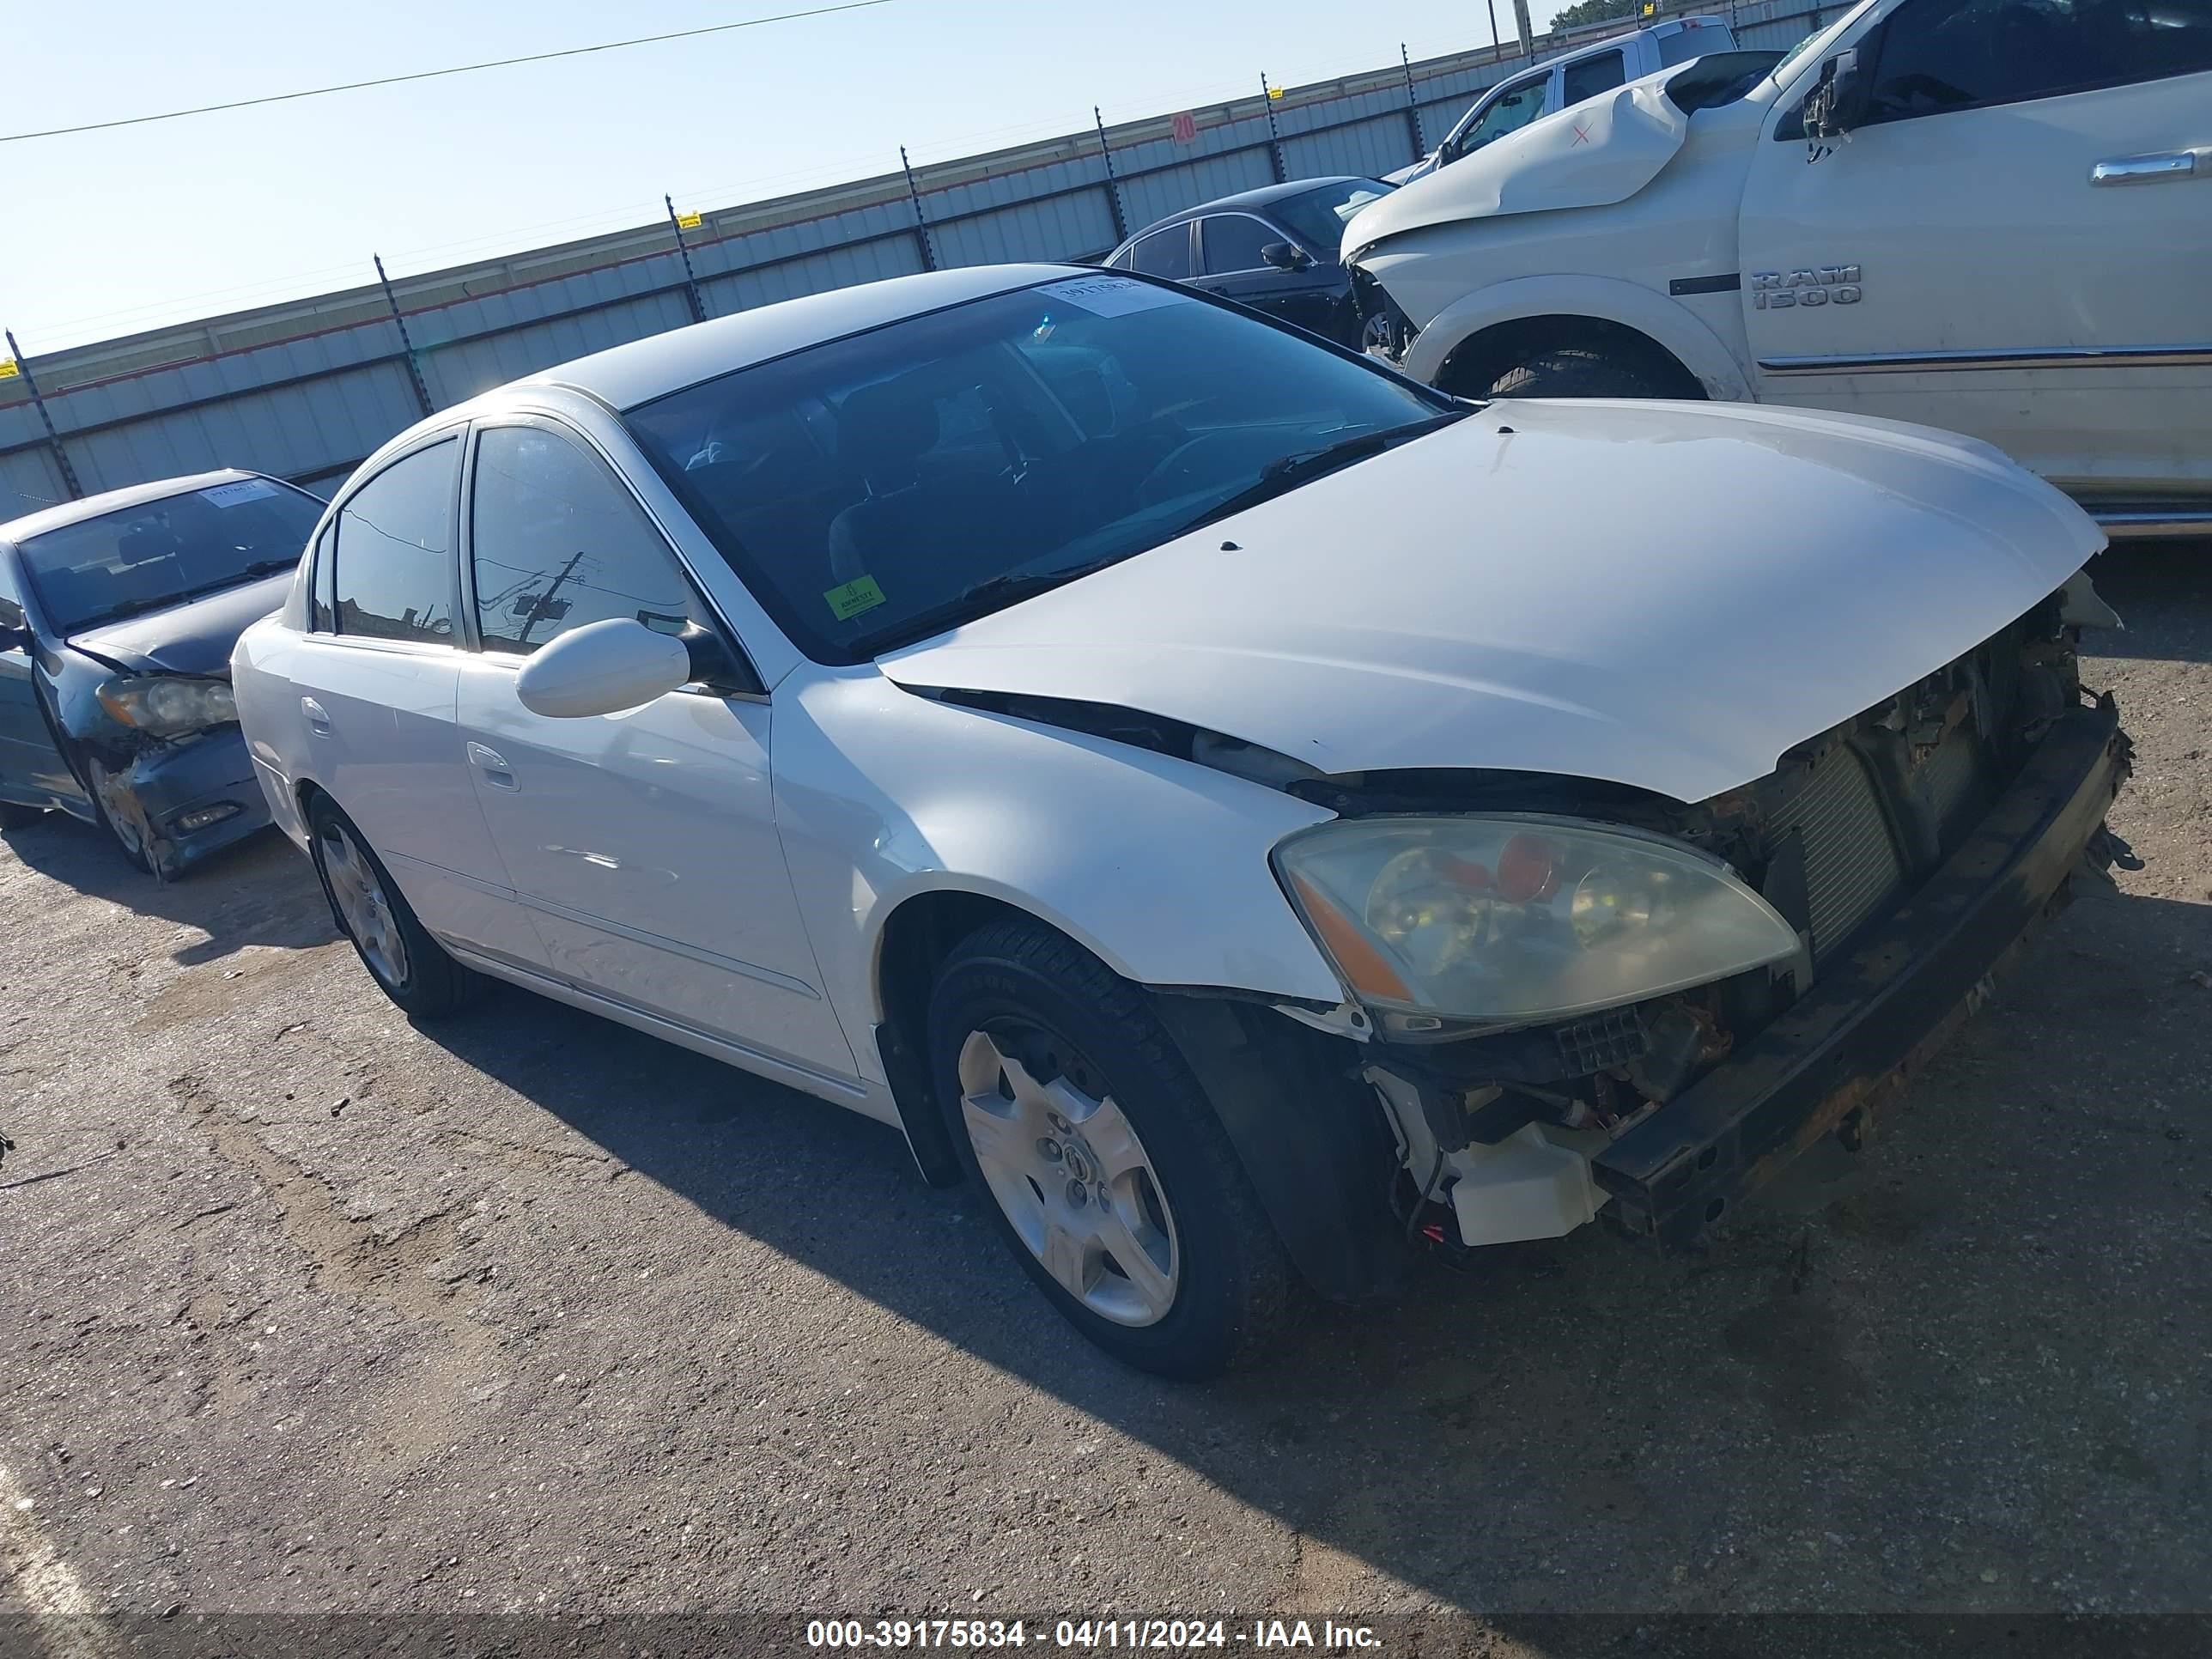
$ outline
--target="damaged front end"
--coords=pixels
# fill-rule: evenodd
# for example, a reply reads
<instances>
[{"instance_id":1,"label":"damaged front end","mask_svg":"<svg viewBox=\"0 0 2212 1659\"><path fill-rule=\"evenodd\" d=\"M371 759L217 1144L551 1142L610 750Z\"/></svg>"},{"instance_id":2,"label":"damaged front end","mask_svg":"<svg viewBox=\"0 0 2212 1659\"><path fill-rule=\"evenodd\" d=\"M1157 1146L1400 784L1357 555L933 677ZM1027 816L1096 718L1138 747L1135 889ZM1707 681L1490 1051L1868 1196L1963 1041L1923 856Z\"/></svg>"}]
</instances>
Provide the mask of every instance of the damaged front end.
<instances>
[{"instance_id":1,"label":"damaged front end","mask_svg":"<svg viewBox=\"0 0 2212 1659\"><path fill-rule=\"evenodd\" d=\"M1826 1133L1856 1147L1904 1079L1974 1005L2025 932L2065 898L2072 874L2125 855L2102 821L2128 768L2128 744L2110 699L2085 699L2075 656L2080 622L2110 617L2080 577L2040 607L1917 684L1790 752L1767 777L1692 807L1629 791L1546 780L1535 793L1543 811L1623 824L1696 849L1728 866L1790 928L1799 948L1744 971L1655 996L1503 1030L1379 1015L1358 1067L1382 1104L1399 1150L1394 1200L1407 1225L1447 1251L1567 1231L1607 1208L1632 1231L1684 1242ZM1443 773L1365 776L1293 787L1345 815L1480 812L1529 802L1531 780ZM1518 895L1502 870L1468 872L1468 912L1495 935L1516 925Z\"/></svg>"},{"instance_id":2,"label":"damaged front end","mask_svg":"<svg viewBox=\"0 0 2212 1659\"><path fill-rule=\"evenodd\" d=\"M1917 684L1789 752L1768 776L1692 806L1620 786L1518 775L1443 771L1282 779L1277 786L1331 808L1338 822L1306 834L1348 839L1362 825L1522 825L1491 862L1429 859L1413 893L1383 860L1351 929L1323 918L1291 862L1285 885L1354 993L1350 1012L1284 1007L1304 1030L1262 1009L1216 1008L1211 1030L1184 995L1157 999L1206 1085L1303 1267L1334 1258L1325 1292L1358 1294L1380 1232L1419 1238L1454 1259L1486 1244L1561 1235L1604 1213L1635 1235L1686 1243L1802 1152L1832 1133L1856 1151L1907 1077L1970 1011L2035 923L2065 901L2073 876L2127 857L2102 820L2128 769L2129 746L2112 702L2081 691L2075 648L2081 623L2112 620L2080 576L2035 610ZM1614 831L1705 860L1787 929L1753 967L1552 1018L1484 1018L1411 1012L1361 991L1380 970L1407 976L1451 968L1453 940L1477 952L1522 932L1618 925L1620 905L1674 901L1591 894L1590 865L1558 824ZM1351 933L1385 941L1382 961L1363 962ZM1291 1204L1288 1164L1302 1164L1305 1201ZM1320 1151L1300 1159L1296 1144L1317 1136Z\"/></svg>"},{"instance_id":3,"label":"damaged front end","mask_svg":"<svg viewBox=\"0 0 2212 1659\"><path fill-rule=\"evenodd\" d=\"M111 831L126 857L163 881L173 879L196 860L266 824L269 816L238 724L229 683L216 677L125 672L114 673L64 704L76 769L99 820Z\"/></svg>"}]
</instances>

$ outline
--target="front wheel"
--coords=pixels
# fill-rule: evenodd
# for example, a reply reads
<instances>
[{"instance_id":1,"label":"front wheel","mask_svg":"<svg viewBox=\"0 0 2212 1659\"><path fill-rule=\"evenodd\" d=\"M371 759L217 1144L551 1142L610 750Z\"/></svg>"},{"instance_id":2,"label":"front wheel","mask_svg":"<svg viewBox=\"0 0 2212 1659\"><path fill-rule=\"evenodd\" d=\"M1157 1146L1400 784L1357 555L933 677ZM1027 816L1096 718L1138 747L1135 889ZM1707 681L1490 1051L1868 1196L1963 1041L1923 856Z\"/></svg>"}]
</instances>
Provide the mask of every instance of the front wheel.
<instances>
[{"instance_id":1,"label":"front wheel","mask_svg":"<svg viewBox=\"0 0 2212 1659\"><path fill-rule=\"evenodd\" d=\"M1654 399L1703 398L1703 390L1685 374L1641 357L1592 347L1560 346L1536 353L1495 376L1486 394L1494 398L1617 398Z\"/></svg>"},{"instance_id":2,"label":"front wheel","mask_svg":"<svg viewBox=\"0 0 2212 1659\"><path fill-rule=\"evenodd\" d=\"M309 809L310 846L313 861L336 921L378 985L411 1019L431 1020L459 1011L480 995L487 981L454 959L428 934L356 827L327 797L318 797Z\"/></svg>"},{"instance_id":3,"label":"front wheel","mask_svg":"<svg viewBox=\"0 0 2212 1659\"><path fill-rule=\"evenodd\" d=\"M85 769L95 815L125 861L139 872L163 876L167 873L158 857L162 844L138 802L123 779L95 757L86 757Z\"/></svg>"},{"instance_id":4,"label":"front wheel","mask_svg":"<svg viewBox=\"0 0 2212 1659\"><path fill-rule=\"evenodd\" d=\"M1208 1102L1140 993L1077 945L1041 924L1022 919L988 926L955 948L940 976L930 1007L932 1072L963 1164L990 1198L1000 1232L1016 1259L1065 1317L1101 1349L1136 1369L1185 1380L1212 1376L1258 1352L1289 1310L1293 1288L1290 1262Z\"/></svg>"}]
</instances>

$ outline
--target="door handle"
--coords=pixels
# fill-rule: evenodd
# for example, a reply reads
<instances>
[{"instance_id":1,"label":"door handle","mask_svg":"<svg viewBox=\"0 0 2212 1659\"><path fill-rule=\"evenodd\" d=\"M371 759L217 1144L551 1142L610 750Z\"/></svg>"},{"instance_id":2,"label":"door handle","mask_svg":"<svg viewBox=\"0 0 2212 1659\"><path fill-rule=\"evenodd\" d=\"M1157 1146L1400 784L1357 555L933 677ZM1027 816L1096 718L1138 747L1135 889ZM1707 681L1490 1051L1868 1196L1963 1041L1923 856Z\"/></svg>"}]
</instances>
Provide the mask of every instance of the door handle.
<instances>
[{"instance_id":1,"label":"door handle","mask_svg":"<svg viewBox=\"0 0 2212 1659\"><path fill-rule=\"evenodd\" d=\"M2200 176L2212 176L2212 146L2185 150L2114 158L2097 162L2090 171L2090 184L2098 186L2124 186L2176 181Z\"/></svg>"},{"instance_id":2,"label":"door handle","mask_svg":"<svg viewBox=\"0 0 2212 1659\"><path fill-rule=\"evenodd\" d=\"M331 736L332 726L327 712L319 702L311 696L303 696L301 701L301 712L312 733L325 738Z\"/></svg>"},{"instance_id":3,"label":"door handle","mask_svg":"<svg viewBox=\"0 0 2212 1659\"><path fill-rule=\"evenodd\" d=\"M483 774L486 783L493 787L511 790L518 789L519 785L508 763L498 752L478 742L471 741L465 745L469 759Z\"/></svg>"}]
</instances>

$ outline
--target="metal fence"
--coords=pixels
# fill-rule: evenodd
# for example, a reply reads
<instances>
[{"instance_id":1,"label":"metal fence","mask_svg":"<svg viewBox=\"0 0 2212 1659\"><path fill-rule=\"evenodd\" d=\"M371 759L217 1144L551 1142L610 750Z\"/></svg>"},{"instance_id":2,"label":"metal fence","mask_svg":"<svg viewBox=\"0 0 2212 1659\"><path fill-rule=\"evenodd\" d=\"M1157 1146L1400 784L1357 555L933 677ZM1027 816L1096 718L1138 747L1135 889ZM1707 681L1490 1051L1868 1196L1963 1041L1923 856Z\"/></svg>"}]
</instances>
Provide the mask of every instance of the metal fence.
<instances>
[{"instance_id":1,"label":"metal fence","mask_svg":"<svg viewBox=\"0 0 2212 1659\"><path fill-rule=\"evenodd\" d=\"M681 216L650 226L426 274L364 286L25 360L13 348L0 368L0 520L48 503L139 482L228 465L251 468L327 491L388 436L422 416L519 376L611 345L783 298L922 270L995 262L1097 258L1133 229L1192 204L1277 180L1325 174L1381 174L1419 158L1485 89L1524 65L1517 47L1486 48L1270 92L1258 73L1252 98L1109 127L1101 122L1070 137L922 167L793 196ZM1729 9L1743 46L1785 47L1838 14L1797 0L1757 0ZM1621 27L1620 21L1540 38L1534 55L1543 58ZM1667 14L1719 9L1675 3Z\"/></svg>"}]
</instances>

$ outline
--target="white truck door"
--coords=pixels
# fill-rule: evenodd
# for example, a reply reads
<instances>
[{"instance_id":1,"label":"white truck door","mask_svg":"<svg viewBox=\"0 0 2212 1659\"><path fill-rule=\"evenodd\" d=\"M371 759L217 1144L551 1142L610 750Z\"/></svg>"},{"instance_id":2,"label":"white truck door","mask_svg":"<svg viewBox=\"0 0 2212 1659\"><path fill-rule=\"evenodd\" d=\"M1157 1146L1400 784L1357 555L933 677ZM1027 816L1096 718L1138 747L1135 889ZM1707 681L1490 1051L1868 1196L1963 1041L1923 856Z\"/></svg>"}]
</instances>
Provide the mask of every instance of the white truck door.
<instances>
[{"instance_id":1,"label":"white truck door","mask_svg":"<svg viewBox=\"0 0 2212 1659\"><path fill-rule=\"evenodd\" d=\"M1909 419L1981 436L2083 498L2121 504L2212 488L2212 312L2203 274L2212 264L2212 0L1896 0L1828 46L1825 57L1854 46L1865 101L1848 138L1808 163L1800 109L1820 69L1808 62L1769 118L1747 179L1741 227L1742 297L1756 396L1764 400Z\"/></svg>"}]
</instances>

